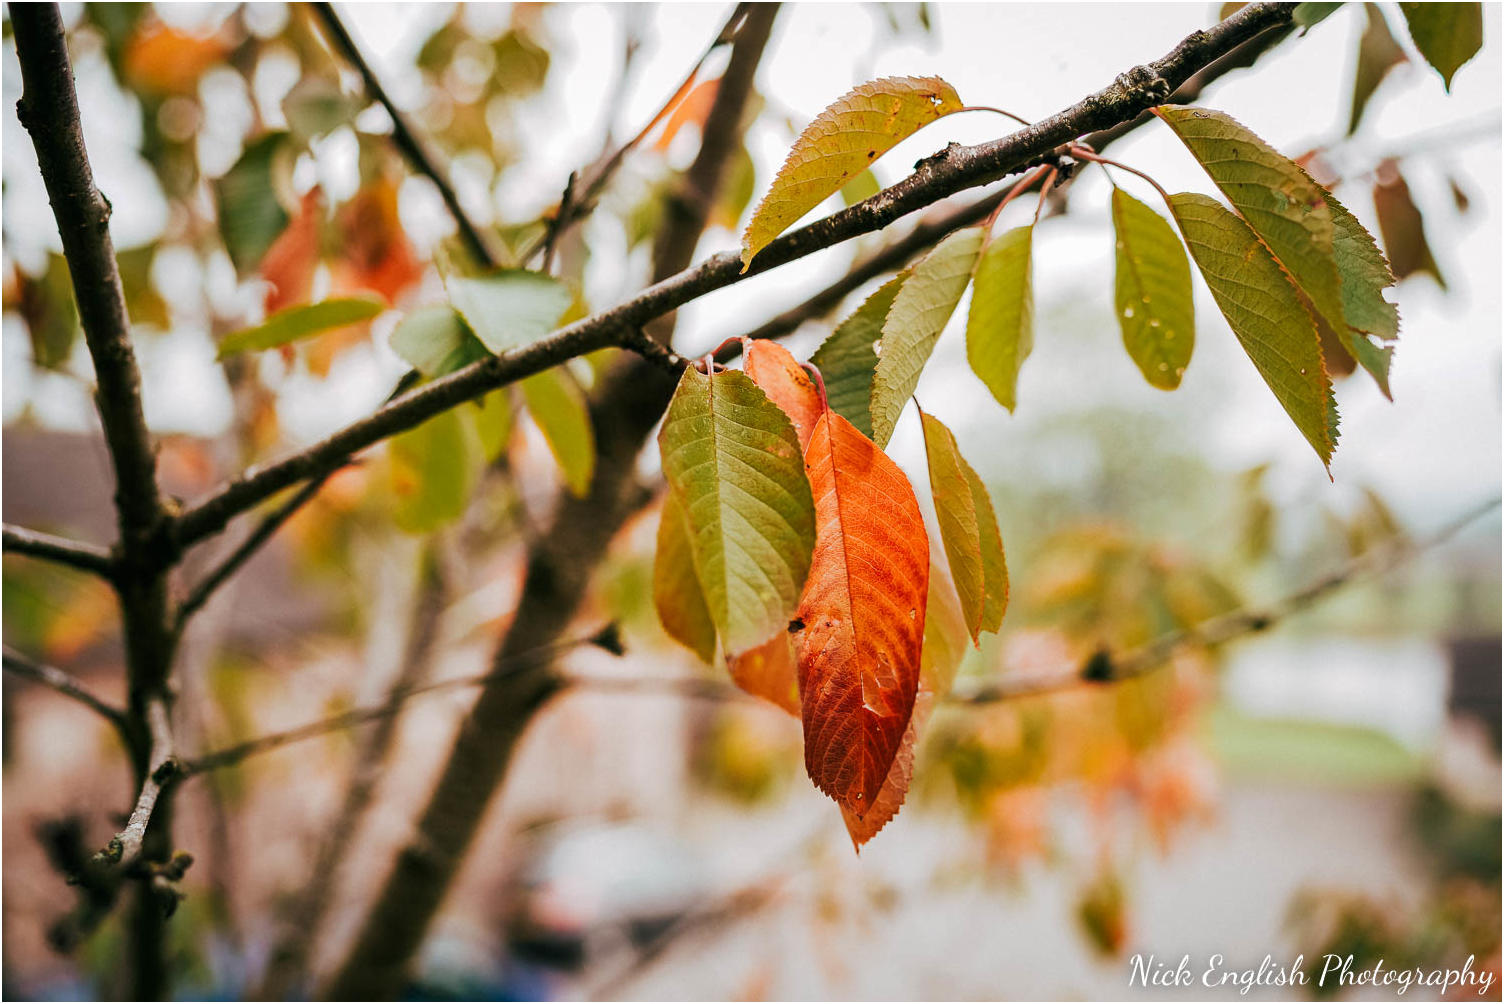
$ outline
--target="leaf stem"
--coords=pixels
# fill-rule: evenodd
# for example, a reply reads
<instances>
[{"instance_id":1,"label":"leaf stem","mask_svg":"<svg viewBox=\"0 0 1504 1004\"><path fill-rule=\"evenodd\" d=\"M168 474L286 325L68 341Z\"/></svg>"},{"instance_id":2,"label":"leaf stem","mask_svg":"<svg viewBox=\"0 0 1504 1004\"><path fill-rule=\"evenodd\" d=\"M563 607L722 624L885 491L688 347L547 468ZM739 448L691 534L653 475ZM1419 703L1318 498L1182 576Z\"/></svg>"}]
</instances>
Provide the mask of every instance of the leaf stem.
<instances>
[{"instance_id":1,"label":"leaf stem","mask_svg":"<svg viewBox=\"0 0 1504 1004\"><path fill-rule=\"evenodd\" d=\"M1037 181L1046 173L1055 170L1051 165L1042 165L1026 175L1015 184L993 210L982 225L984 234L990 237L992 229L997 219L1008 204L1019 196Z\"/></svg>"},{"instance_id":2,"label":"leaf stem","mask_svg":"<svg viewBox=\"0 0 1504 1004\"><path fill-rule=\"evenodd\" d=\"M1099 155L1084 145L1072 144L1068 149L1070 154L1075 157L1102 165L1115 167L1140 177L1154 187L1168 205L1171 197L1164 188L1147 173L1115 160Z\"/></svg>"},{"instance_id":3,"label":"leaf stem","mask_svg":"<svg viewBox=\"0 0 1504 1004\"><path fill-rule=\"evenodd\" d=\"M1059 177L1059 173L1054 167L1050 167L1049 172L1042 185L1038 202L1034 216L1034 223L1037 224L1050 192Z\"/></svg>"},{"instance_id":4,"label":"leaf stem","mask_svg":"<svg viewBox=\"0 0 1504 1004\"><path fill-rule=\"evenodd\" d=\"M806 361L800 363L801 367L807 371L815 381L819 396L822 412L829 410L827 391L819 368L811 362Z\"/></svg>"},{"instance_id":5,"label":"leaf stem","mask_svg":"<svg viewBox=\"0 0 1504 1004\"><path fill-rule=\"evenodd\" d=\"M967 105L957 110L954 114L978 111L995 113L1009 118L1026 127L1034 125L1031 121L1006 110L992 106L980 105Z\"/></svg>"}]
</instances>

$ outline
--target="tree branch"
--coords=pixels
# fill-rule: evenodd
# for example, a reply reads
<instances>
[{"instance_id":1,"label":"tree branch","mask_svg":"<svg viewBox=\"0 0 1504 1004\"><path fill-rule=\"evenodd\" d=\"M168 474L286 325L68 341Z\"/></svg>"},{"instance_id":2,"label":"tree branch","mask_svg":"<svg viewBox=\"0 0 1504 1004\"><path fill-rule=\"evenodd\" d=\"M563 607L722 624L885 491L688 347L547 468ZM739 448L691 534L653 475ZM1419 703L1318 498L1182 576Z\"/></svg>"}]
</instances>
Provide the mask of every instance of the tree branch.
<instances>
[{"instance_id":1,"label":"tree branch","mask_svg":"<svg viewBox=\"0 0 1504 1004\"><path fill-rule=\"evenodd\" d=\"M336 50L360 75L368 95L384 108L393 124L393 142L415 168L434 183L457 226L463 242L479 264L488 269L496 268L501 260L484 233L473 222L460 204L458 196L446 171L421 138L404 113L394 103L372 68L364 57L330 2L315 2L311 7Z\"/></svg>"},{"instance_id":2,"label":"tree branch","mask_svg":"<svg viewBox=\"0 0 1504 1004\"><path fill-rule=\"evenodd\" d=\"M113 575L113 562L109 549L10 524L3 524L3 550L7 552L52 561L108 578Z\"/></svg>"},{"instance_id":3,"label":"tree branch","mask_svg":"<svg viewBox=\"0 0 1504 1004\"><path fill-rule=\"evenodd\" d=\"M98 387L95 399L117 480L116 502L126 536L146 534L155 528L162 514L155 478L155 456L141 405L139 374L130 342L128 316L108 225L112 207L95 185L85 147L61 15L54 4L11 4L10 13L23 80L23 93L17 105L18 119L31 135L56 221Z\"/></svg>"},{"instance_id":4,"label":"tree branch","mask_svg":"<svg viewBox=\"0 0 1504 1004\"><path fill-rule=\"evenodd\" d=\"M93 694L84 684L71 674L49 665L35 661L6 644L3 648L3 670L15 676L41 684L64 696L82 704L103 717L123 735L125 727L125 712Z\"/></svg>"},{"instance_id":5,"label":"tree branch","mask_svg":"<svg viewBox=\"0 0 1504 1004\"><path fill-rule=\"evenodd\" d=\"M288 520L317 495L333 472L316 477L307 483L264 519L245 539L193 588L177 608L173 631L180 635L191 617L206 603L213 593L241 568Z\"/></svg>"},{"instance_id":6,"label":"tree branch","mask_svg":"<svg viewBox=\"0 0 1504 1004\"><path fill-rule=\"evenodd\" d=\"M95 401L115 475L115 503L120 533L112 582L120 602L129 694L125 735L141 793L137 803L141 832L130 831L134 854L163 865L170 851L170 812L158 807L158 725L165 729L171 693L168 683L174 641L168 622L167 571L176 553L163 533L171 527L155 478L155 449L143 415L140 376L131 344L128 315L109 229L110 204L96 187L87 155L63 23L57 4L10 4L9 13L23 85L17 116L30 134L58 228L96 381ZM138 886L130 932L129 991L140 999L165 999L168 989L164 912L153 881Z\"/></svg>"},{"instance_id":7,"label":"tree branch","mask_svg":"<svg viewBox=\"0 0 1504 1004\"><path fill-rule=\"evenodd\" d=\"M581 320L527 346L476 363L400 396L372 415L295 454L241 476L183 514L175 526L176 544L184 548L221 530L231 518L285 487L317 474L378 441L415 426L443 410L574 357L609 346L639 349L639 330L652 321L708 293L882 227L918 209L966 189L984 185L1053 156L1061 143L1132 118L1161 101L1198 68L1272 27L1288 23L1294 4L1251 4L1211 29L1192 33L1162 59L1123 74L1114 83L1065 110L999 140L965 148L956 144L920 163L914 174L867 200L778 238L761 251L745 274L737 253L722 252L651 286L617 307ZM671 355L664 362L681 367L683 360Z\"/></svg>"}]
</instances>

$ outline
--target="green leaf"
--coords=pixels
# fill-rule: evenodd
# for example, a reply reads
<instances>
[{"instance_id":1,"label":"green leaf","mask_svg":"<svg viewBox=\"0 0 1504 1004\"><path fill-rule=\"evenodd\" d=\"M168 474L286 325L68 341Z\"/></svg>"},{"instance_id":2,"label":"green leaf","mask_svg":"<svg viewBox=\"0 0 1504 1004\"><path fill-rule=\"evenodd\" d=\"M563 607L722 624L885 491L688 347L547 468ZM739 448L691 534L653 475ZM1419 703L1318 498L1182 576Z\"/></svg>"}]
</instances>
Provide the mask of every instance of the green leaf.
<instances>
[{"instance_id":1,"label":"green leaf","mask_svg":"<svg viewBox=\"0 0 1504 1004\"><path fill-rule=\"evenodd\" d=\"M150 326L166 332L171 326L171 314L169 306L152 283L150 274L157 247L154 243L116 252L116 259L131 324Z\"/></svg>"},{"instance_id":2,"label":"green leaf","mask_svg":"<svg viewBox=\"0 0 1504 1004\"><path fill-rule=\"evenodd\" d=\"M891 77L864 83L836 100L817 116L797 139L769 191L755 211L742 239L742 260L745 271L759 251L826 198L838 192L880 156L925 125L963 107L954 89L938 77Z\"/></svg>"},{"instance_id":3,"label":"green leaf","mask_svg":"<svg viewBox=\"0 0 1504 1004\"><path fill-rule=\"evenodd\" d=\"M582 498L588 493L594 471L596 454L594 433L586 400L583 393L569 372L560 366L529 376L519 383L529 413L539 428L561 468L566 486L572 494Z\"/></svg>"},{"instance_id":4,"label":"green leaf","mask_svg":"<svg viewBox=\"0 0 1504 1004\"><path fill-rule=\"evenodd\" d=\"M46 270L38 277L20 275L17 301L14 305L25 321L30 339L34 365L45 369L57 369L66 365L82 330L73 293L72 281L66 261L62 255L49 253Z\"/></svg>"},{"instance_id":5,"label":"green leaf","mask_svg":"<svg viewBox=\"0 0 1504 1004\"><path fill-rule=\"evenodd\" d=\"M972 640L958 602L957 592L932 542L930 572L926 604L926 618L921 654L921 692L928 691L936 701L941 700L951 692L956 674Z\"/></svg>"},{"instance_id":6,"label":"green leaf","mask_svg":"<svg viewBox=\"0 0 1504 1004\"><path fill-rule=\"evenodd\" d=\"M474 278L451 277L445 282L452 304L486 348L497 354L532 343L553 331L574 299L564 283L542 273L509 269Z\"/></svg>"},{"instance_id":7,"label":"green leaf","mask_svg":"<svg viewBox=\"0 0 1504 1004\"><path fill-rule=\"evenodd\" d=\"M890 280L867 298L854 313L841 323L813 354L810 361L819 369L825 385L829 406L869 438L873 436L870 403L873 378L878 359L875 348L890 308L909 273L905 272Z\"/></svg>"},{"instance_id":8,"label":"green leaf","mask_svg":"<svg viewBox=\"0 0 1504 1004\"><path fill-rule=\"evenodd\" d=\"M1395 280L1384 257L1373 238L1352 214L1328 193L1327 197L1334 224L1334 253L1341 279L1345 325L1336 331L1343 346L1374 379L1386 397L1392 398L1389 382L1389 370L1394 350L1392 346L1374 345L1370 337L1392 342L1399 335L1399 318L1397 308L1382 297L1382 289L1395 285Z\"/></svg>"},{"instance_id":9,"label":"green leaf","mask_svg":"<svg viewBox=\"0 0 1504 1004\"><path fill-rule=\"evenodd\" d=\"M227 251L239 275L243 278L255 272L266 252L291 220L277 197L276 173L283 169L290 171L293 154L285 132L272 132L251 143L227 173L213 183L219 227Z\"/></svg>"},{"instance_id":10,"label":"green leaf","mask_svg":"<svg viewBox=\"0 0 1504 1004\"><path fill-rule=\"evenodd\" d=\"M786 628L797 607L809 571L815 536L814 505L797 436L790 420L743 372L727 371L708 376L691 367L685 370L658 435L663 467L669 486L687 517L695 568L724 650L738 653L755 647Z\"/></svg>"},{"instance_id":11,"label":"green leaf","mask_svg":"<svg viewBox=\"0 0 1504 1004\"><path fill-rule=\"evenodd\" d=\"M1195 330L1190 267L1181 243L1172 227L1157 213L1122 189L1113 189L1112 210L1116 236L1115 304L1126 349L1151 386L1167 390L1176 389L1192 356Z\"/></svg>"},{"instance_id":12,"label":"green leaf","mask_svg":"<svg viewBox=\"0 0 1504 1004\"><path fill-rule=\"evenodd\" d=\"M273 314L261 324L232 333L220 342L217 358L222 359L244 351L260 351L292 343L342 327L370 319L386 309L382 300L362 297L330 300L288 308Z\"/></svg>"},{"instance_id":13,"label":"green leaf","mask_svg":"<svg viewBox=\"0 0 1504 1004\"><path fill-rule=\"evenodd\" d=\"M1328 468L1337 438L1335 399L1323 361L1315 324L1296 288L1246 222L1214 200L1198 194L1182 193L1170 196L1170 206L1193 257L1236 337L1287 413Z\"/></svg>"},{"instance_id":14,"label":"green leaf","mask_svg":"<svg viewBox=\"0 0 1504 1004\"><path fill-rule=\"evenodd\" d=\"M1296 5L1292 15L1292 22L1303 29L1308 29L1324 20L1344 4L1337 2L1304 2Z\"/></svg>"},{"instance_id":15,"label":"green leaf","mask_svg":"<svg viewBox=\"0 0 1504 1004\"><path fill-rule=\"evenodd\" d=\"M686 516L676 494L671 491L666 494L660 520L653 570L653 599L660 621L668 635L691 650L705 663L712 663L715 655L716 631L694 566L693 545Z\"/></svg>"},{"instance_id":16,"label":"green leaf","mask_svg":"<svg viewBox=\"0 0 1504 1004\"><path fill-rule=\"evenodd\" d=\"M443 376L490 355L455 310L444 304L415 309L402 319L390 336L390 345L396 354L425 376L431 378Z\"/></svg>"},{"instance_id":17,"label":"green leaf","mask_svg":"<svg viewBox=\"0 0 1504 1004\"><path fill-rule=\"evenodd\" d=\"M1367 333L1390 339L1397 334L1397 316L1381 294L1393 281L1370 237L1337 200L1300 168L1232 119L1215 111L1165 107L1156 110L1177 132L1312 305L1319 321L1334 333L1345 348L1371 374L1387 397L1389 357L1393 352L1368 343Z\"/></svg>"},{"instance_id":18,"label":"green leaf","mask_svg":"<svg viewBox=\"0 0 1504 1004\"><path fill-rule=\"evenodd\" d=\"M916 388L925 363L970 282L983 239L982 230L973 226L951 233L909 271L884 320L871 392L870 405L874 441L880 448L886 445L903 409Z\"/></svg>"},{"instance_id":19,"label":"green leaf","mask_svg":"<svg viewBox=\"0 0 1504 1004\"><path fill-rule=\"evenodd\" d=\"M291 88L281 102L281 108L292 133L304 141L323 136L350 122L361 109L361 101L344 93L336 75L307 74Z\"/></svg>"},{"instance_id":20,"label":"green leaf","mask_svg":"<svg viewBox=\"0 0 1504 1004\"><path fill-rule=\"evenodd\" d=\"M1310 300L1319 316L1336 332L1344 329L1341 283L1333 252L1334 232L1328 194L1298 166L1233 119L1220 112L1190 107L1161 106L1155 111L1176 132L1249 225Z\"/></svg>"},{"instance_id":21,"label":"green leaf","mask_svg":"<svg viewBox=\"0 0 1504 1004\"><path fill-rule=\"evenodd\" d=\"M952 432L937 419L921 410L930 480L940 531L967 631L975 643L981 631L996 631L1000 626L1008 590L1005 558L990 498L982 482L960 452Z\"/></svg>"},{"instance_id":22,"label":"green leaf","mask_svg":"<svg viewBox=\"0 0 1504 1004\"><path fill-rule=\"evenodd\" d=\"M1032 229L1032 225L1011 230L989 241L979 260L966 334L968 359L973 371L989 389L996 400L1011 412L1016 408L1016 384L1021 367L1033 347Z\"/></svg>"},{"instance_id":23,"label":"green leaf","mask_svg":"<svg viewBox=\"0 0 1504 1004\"><path fill-rule=\"evenodd\" d=\"M976 509L985 582L986 586L983 611L980 627L982 631L995 632L1000 628L1008 605L1010 585L1003 544L993 505L987 488L971 465L961 458L961 468L970 489Z\"/></svg>"},{"instance_id":24,"label":"green leaf","mask_svg":"<svg viewBox=\"0 0 1504 1004\"><path fill-rule=\"evenodd\" d=\"M1455 73L1480 50L1482 42L1482 5L1478 3L1410 3L1400 3L1412 39L1424 57L1441 75L1448 92Z\"/></svg>"},{"instance_id":25,"label":"green leaf","mask_svg":"<svg viewBox=\"0 0 1504 1004\"><path fill-rule=\"evenodd\" d=\"M1347 131L1349 136L1356 131L1370 98L1388 73L1397 65L1406 61L1404 50L1395 40L1389 30L1382 11L1375 3L1365 3L1367 24L1359 45L1350 116Z\"/></svg>"},{"instance_id":26,"label":"green leaf","mask_svg":"<svg viewBox=\"0 0 1504 1004\"><path fill-rule=\"evenodd\" d=\"M389 440L388 455L392 490L396 499L393 514L397 526L407 533L429 534L463 515L474 489L478 472L476 445L457 411L451 409Z\"/></svg>"},{"instance_id":27,"label":"green leaf","mask_svg":"<svg viewBox=\"0 0 1504 1004\"><path fill-rule=\"evenodd\" d=\"M484 459L488 463L494 463L507 452L513 427L513 413L507 389L503 387L489 393L472 403L474 426Z\"/></svg>"},{"instance_id":28,"label":"green leaf","mask_svg":"<svg viewBox=\"0 0 1504 1004\"><path fill-rule=\"evenodd\" d=\"M865 200L881 191L882 187L876 176L871 170L867 169L854 177L839 190L843 203L849 207Z\"/></svg>"}]
</instances>

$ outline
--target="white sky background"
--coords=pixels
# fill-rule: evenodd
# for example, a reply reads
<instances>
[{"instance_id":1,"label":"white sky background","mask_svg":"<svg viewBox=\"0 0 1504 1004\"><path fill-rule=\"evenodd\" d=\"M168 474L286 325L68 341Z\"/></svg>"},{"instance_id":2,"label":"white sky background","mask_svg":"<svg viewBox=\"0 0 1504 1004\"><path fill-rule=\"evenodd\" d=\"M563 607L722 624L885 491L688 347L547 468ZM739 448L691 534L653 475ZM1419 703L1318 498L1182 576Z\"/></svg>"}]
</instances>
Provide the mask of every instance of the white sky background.
<instances>
[{"instance_id":1,"label":"white sky background","mask_svg":"<svg viewBox=\"0 0 1504 1004\"><path fill-rule=\"evenodd\" d=\"M1434 525L1500 490L1500 7L1486 4L1484 51L1457 74L1451 96L1421 59L1393 71L1370 105L1350 163L1365 166L1415 137L1457 135L1466 142L1451 153L1438 146L1403 163L1451 292L1443 296L1427 277L1412 278L1394 292L1404 322L1388 404L1362 373L1338 385L1343 433L1332 469L1340 486L1372 485L1415 527ZM1018 414L1009 417L964 368L964 301L918 389L918 398L956 430L963 448L986 476L1079 480L1092 452L1029 452L1032 432L1045 420L1105 403L1163 414L1217 467L1231 471L1271 459L1273 488L1285 500L1333 497L1326 473L1236 344L1198 278L1198 345L1180 391L1170 395L1148 388L1123 350L1111 306L1112 244L1105 180L1092 170L1077 180L1068 217L1045 221L1035 238L1036 346L1021 375ZM939 4L932 8L934 34L895 41L870 4L787 4L757 80L771 110L747 139L758 167L759 198L792 141L784 116L797 128L862 79L891 74L941 74L971 103L998 105L1033 119L1064 108L1130 66L1163 56L1185 34L1214 21L1216 5ZM623 8L581 3L548 11L554 46L548 96L532 114L528 163L507 173L501 187L508 212L538 211L556 199L564 176L599 153L607 97L619 74ZM1352 3L1315 29L1218 85L1207 99L1292 155L1340 134L1346 120L1362 9ZM807 296L844 270L866 238L706 297L680 311L680 348L701 352ZM724 20L728 4L636 6L647 30L616 132L627 135L650 117ZM212 433L228 419L221 383L202 335L185 331L142 350L149 418L160 428ZM85 125L101 185L118 207L112 225L119 247L140 243L160 223L160 207L116 194L142 190L144 163L124 154L135 140L131 119L80 66ZM328 383L294 379L283 418L294 436L311 440L371 410L384 396L402 365L383 347L343 357ZM420 80L411 62L420 44L451 10L446 4L341 5L358 39L400 103L411 104ZM6 228L15 254L55 238L29 146L5 108ZM1213 189L1169 130L1151 124L1112 148L1111 155L1152 173L1169 191ZM1008 121L980 113L942 119L885 156L876 169L886 184L947 142L976 143L1006 133ZM50 421L76 426L89 415L85 387L65 375L28 379L6 366L5 415L14 416L28 399ZM642 269L625 267L618 237L595 226L589 293L597 310L630 295ZM923 477L922 445L912 414L900 426L891 449L910 472ZM1337 194L1376 233L1367 185L1351 185ZM1451 172L1473 198L1473 215L1458 221L1446 187ZM6 325L3 358L21 363L29 351L23 330ZM415 231L433 228L436 208L404 201L403 212ZM737 247L736 233L707 233L699 254ZM803 357L829 328L820 325L791 342ZM6 95L17 93L14 55L6 54ZM1409 45L1394 5L1385 5L1393 33ZM167 9L172 20L191 20L199 4ZM1019 204L1000 225L1021 222L1033 208ZM1119 181L1162 210L1136 178ZM505 10L477 8L477 18L505 17Z\"/></svg>"}]
</instances>

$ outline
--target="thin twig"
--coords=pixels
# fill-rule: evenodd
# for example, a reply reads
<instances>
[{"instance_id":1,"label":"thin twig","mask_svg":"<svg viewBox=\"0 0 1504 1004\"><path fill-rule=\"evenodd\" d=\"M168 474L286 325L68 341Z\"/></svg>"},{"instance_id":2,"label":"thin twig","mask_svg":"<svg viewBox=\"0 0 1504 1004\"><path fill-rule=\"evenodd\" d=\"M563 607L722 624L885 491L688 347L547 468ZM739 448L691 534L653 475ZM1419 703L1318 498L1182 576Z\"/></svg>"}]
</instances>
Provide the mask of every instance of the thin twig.
<instances>
[{"instance_id":1,"label":"thin twig","mask_svg":"<svg viewBox=\"0 0 1504 1004\"><path fill-rule=\"evenodd\" d=\"M103 547L9 524L3 524L3 548L5 552L53 561L108 578L113 574L113 561L110 551Z\"/></svg>"},{"instance_id":2,"label":"thin twig","mask_svg":"<svg viewBox=\"0 0 1504 1004\"><path fill-rule=\"evenodd\" d=\"M1084 684L1114 682L1141 676L1165 664L1175 652L1189 645L1215 647L1253 633L1264 632L1283 620L1310 607L1316 601L1357 579L1381 575L1423 552L1443 544L1477 520L1500 506L1499 498L1469 510L1420 542L1402 538L1360 554L1339 568L1315 580L1266 607L1242 609L1214 617L1186 629L1167 634L1117 659L1104 652L1091 656L1085 664L1009 680L948 698L953 703L977 705L1077 687Z\"/></svg>"},{"instance_id":3,"label":"thin twig","mask_svg":"<svg viewBox=\"0 0 1504 1004\"><path fill-rule=\"evenodd\" d=\"M193 588L177 608L173 632L181 634L189 620L227 580L237 572L288 520L317 495L332 473L313 478L266 517L244 540Z\"/></svg>"},{"instance_id":4,"label":"thin twig","mask_svg":"<svg viewBox=\"0 0 1504 1004\"><path fill-rule=\"evenodd\" d=\"M600 195L627 157L687 95L707 60L715 50L732 42L746 15L747 3L739 3L716 36L706 48L675 91L648 123L629 140L604 159L590 172L588 180L578 183L574 172L566 184L558 210L549 221L542 238L521 257L527 263L541 250L544 254L544 270L546 271L557 243L572 225L587 217L594 209Z\"/></svg>"},{"instance_id":5,"label":"thin twig","mask_svg":"<svg viewBox=\"0 0 1504 1004\"><path fill-rule=\"evenodd\" d=\"M150 736L150 768L142 785L134 808L125 826L112 840L102 855L106 863L117 864L122 871L130 869L141 858L147 832L154 812L166 789L183 775L176 757L168 709L165 701L153 699L147 706L146 721Z\"/></svg>"},{"instance_id":6,"label":"thin twig","mask_svg":"<svg viewBox=\"0 0 1504 1004\"><path fill-rule=\"evenodd\" d=\"M316 2L311 5L337 51L360 75L368 95L384 108L393 124L393 141L412 166L434 183L457 226L465 245L477 262L487 269L497 267L502 260L485 235L464 210L447 172L409 121L407 115L394 103L330 2Z\"/></svg>"},{"instance_id":7,"label":"thin twig","mask_svg":"<svg viewBox=\"0 0 1504 1004\"><path fill-rule=\"evenodd\" d=\"M64 696L82 704L103 717L119 731L123 731L125 724L125 712L95 695L76 677L60 669L31 659L6 644L3 648L3 670L15 676L41 684Z\"/></svg>"},{"instance_id":8,"label":"thin twig","mask_svg":"<svg viewBox=\"0 0 1504 1004\"><path fill-rule=\"evenodd\" d=\"M607 629L601 629L588 636L568 639L518 655L509 660L495 660L492 670L482 674L448 679L396 689L380 704L351 710L340 714L260 737L183 761L178 770L185 777L237 764L249 757L281 748L290 744L340 731L398 713L408 701L419 696L484 685L514 675L518 670L535 664L540 655L555 655L578 646L608 644Z\"/></svg>"},{"instance_id":9,"label":"thin twig","mask_svg":"<svg viewBox=\"0 0 1504 1004\"><path fill-rule=\"evenodd\" d=\"M863 202L779 237L762 250L744 274L738 254L725 251L651 286L621 305L574 323L520 349L484 359L396 398L373 414L292 455L239 477L184 513L175 526L176 544L182 548L220 531L230 519L278 491L345 461L352 454L470 399L579 355L610 346L631 348L644 324L708 293L882 227L914 211L969 188L984 185L1053 156L1058 147L1087 132L1131 118L1163 97L1165 90L1208 61L1291 17L1292 4L1252 4L1215 26L1187 37L1163 58L1065 110L995 141L969 147L957 145L923 161L914 174Z\"/></svg>"}]
</instances>

